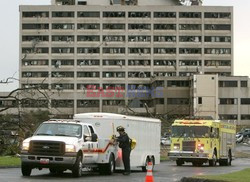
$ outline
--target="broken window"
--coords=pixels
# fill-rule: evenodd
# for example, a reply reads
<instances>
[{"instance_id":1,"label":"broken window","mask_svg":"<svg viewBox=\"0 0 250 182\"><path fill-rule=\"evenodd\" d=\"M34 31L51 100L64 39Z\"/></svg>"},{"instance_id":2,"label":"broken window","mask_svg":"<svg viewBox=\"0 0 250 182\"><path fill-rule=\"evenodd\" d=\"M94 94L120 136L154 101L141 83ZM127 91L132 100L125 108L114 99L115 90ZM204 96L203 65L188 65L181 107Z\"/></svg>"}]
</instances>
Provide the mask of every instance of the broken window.
<instances>
[{"instance_id":1,"label":"broken window","mask_svg":"<svg viewBox=\"0 0 250 182\"><path fill-rule=\"evenodd\" d=\"M103 61L103 65L106 66L112 66L116 65L121 66L125 65L125 60L108 60L104 59Z\"/></svg>"},{"instance_id":2,"label":"broken window","mask_svg":"<svg viewBox=\"0 0 250 182\"><path fill-rule=\"evenodd\" d=\"M117 24L111 23L109 24L103 24L103 29L116 30L125 30L125 24Z\"/></svg>"},{"instance_id":3,"label":"broken window","mask_svg":"<svg viewBox=\"0 0 250 182\"><path fill-rule=\"evenodd\" d=\"M220 120L237 120L238 117L237 114L220 114L219 117Z\"/></svg>"},{"instance_id":4,"label":"broken window","mask_svg":"<svg viewBox=\"0 0 250 182\"><path fill-rule=\"evenodd\" d=\"M205 60L205 66L231 66L231 60Z\"/></svg>"},{"instance_id":5,"label":"broken window","mask_svg":"<svg viewBox=\"0 0 250 182\"><path fill-rule=\"evenodd\" d=\"M48 72L22 72L22 77L25 78L29 77L32 78L32 77L35 78L45 78L49 76Z\"/></svg>"},{"instance_id":6,"label":"broken window","mask_svg":"<svg viewBox=\"0 0 250 182\"><path fill-rule=\"evenodd\" d=\"M205 48L205 54L231 54L231 49L229 48Z\"/></svg>"},{"instance_id":7,"label":"broken window","mask_svg":"<svg viewBox=\"0 0 250 182\"><path fill-rule=\"evenodd\" d=\"M151 36L140 36L136 35L138 36L132 35L134 36L128 36L128 41L131 42L150 42L151 40Z\"/></svg>"},{"instance_id":8,"label":"broken window","mask_svg":"<svg viewBox=\"0 0 250 182\"><path fill-rule=\"evenodd\" d=\"M180 24L179 26L179 30L201 30L201 24Z\"/></svg>"},{"instance_id":9,"label":"broken window","mask_svg":"<svg viewBox=\"0 0 250 182\"><path fill-rule=\"evenodd\" d=\"M95 107L99 107L99 102L101 101L97 100L77 100L77 107L80 108L84 108Z\"/></svg>"},{"instance_id":10,"label":"broken window","mask_svg":"<svg viewBox=\"0 0 250 182\"><path fill-rule=\"evenodd\" d=\"M176 54L176 48L154 48L154 54Z\"/></svg>"},{"instance_id":11,"label":"broken window","mask_svg":"<svg viewBox=\"0 0 250 182\"><path fill-rule=\"evenodd\" d=\"M191 85L190 81L186 81L176 80L168 80L167 82L167 86L170 87L190 87Z\"/></svg>"},{"instance_id":12,"label":"broken window","mask_svg":"<svg viewBox=\"0 0 250 182\"><path fill-rule=\"evenodd\" d=\"M23 12L22 17L27 18L48 18L49 16L49 12L45 11L47 12L41 12L38 11L34 12Z\"/></svg>"},{"instance_id":13,"label":"broken window","mask_svg":"<svg viewBox=\"0 0 250 182\"><path fill-rule=\"evenodd\" d=\"M77 88L78 90L91 89L95 90L100 88L100 84L86 83L84 84L77 84Z\"/></svg>"},{"instance_id":14,"label":"broken window","mask_svg":"<svg viewBox=\"0 0 250 182\"><path fill-rule=\"evenodd\" d=\"M201 60L179 60L179 66L201 66Z\"/></svg>"},{"instance_id":15,"label":"broken window","mask_svg":"<svg viewBox=\"0 0 250 182\"><path fill-rule=\"evenodd\" d=\"M60 107L63 108L73 108L74 106L74 100L52 100L51 103L51 107L56 108Z\"/></svg>"},{"instance_id":16,"label":"broken window","mask_svg":"<svg viewBox=\"0 0 250 182\"><path fill-rule=\"evenodd\" d=\"M250 120L250 115L244 114L242 115L241 116L241 120Z\"/></svg>"},{"instance_id":17,"label":"broken window","mask_svg":"<svg viewBox=\"0 0 250 182\"><path fill-rule=\"evenodd\" d=\"M134 66L150 66L150 60L128 60L128 65L131 66L129 65Z\"/></svg>"},{"instance_id":18,"label":"broken window","mask_svg":"<svg viewBox=\"0 0 250 182\"><path fill-rule=\"evenodd\" d=\"M128 50L129 54L140 54L138 55L147 54L151 54L151 49L149 48L129 48Z\"/></svg>"},{"instance_id":19,"label":"broken window","mask_svg":"<svg viewBox=\"0 0 250 182\"><path fill-rule=\"evenodd\" d=\"M238 82L236 81L219 81L219 87L238 87Z\"/></svg>"},{"instance_id":20,"label":"broken window","mask_svg":"<svg viewBox=\"0 0 250 182\"><path fill-rule=\"evenodd\" d=\"M179 76L190 76L194 75L194 72L179 72Z\"/></svg>"},{"instance_id":21,"label":"broken window","mask_svg":"<svg viewBox=\"0 0 250 182\"><path fill-rule=\"evenodd\" d=\"M180 36L179 39L180 42L201 42L202 40L201 36Z\"/></svg>"},{"instance_id":22,"label":"broken window","mask_svg":"<svg viewBox=\"0 0 250 182\"><path fill-rule=\"evenodd\" d=\"M52 46L52 53L66 54L70 54L74 53L74 48L72 47L64 48L66 47L54 48Z\"/></svg>"},{"instance_id":23,"label":"broken window","mask_svg":"<svg viewBox=\"0 0 250 182\"><path fill-rule=\"evenodd\" d=\"M52 25L52 29L60 29L67 30L71 30L75 29L75 25L72 23L64 23L58 24L60 23L53 23Z\"/></svg>"},{"instance_id":24,"label":"broken window","mask_svg":"<svg viewBox=\"0 0 250 182\"><path fill-rule=\"evenodd\" d=\"M241 87L248 87L248 81L241 81Z\"/></svg>"},{"instance_id":25,"label":"broken window","mask_svg":"<svg viewBox=\"0 0 250 182\"><path fill-rule=\"evenodd\" d=\"M157 81L154 81L152 85L154 89L155 88L160 87L165 87L164 81L159 80L155 80Z\"/></svg>"},{"instance_id":26,"label":"broken window","mask_svg":"<svg viewBox=\"0 0 250 182\"><path fill-rule=\"evenodd\" d=\"M100 52L100 48L87 47L83 47L81 48L77 48L77 53L80 54L99 54Z\"/></svg>"},{"instance_id":27,"label":"broken window","mask_svg":"<svg viewBox=\"0 0 250 182\"><path fill-rule=\"evenodd\" d=\"M49 61L47 60L29 60L26 59L22 60L22 65L25 66L47 66Z\"/></svg>"},{"instance_id":28,"label":"broken window","mask_svg":"<svg viewBox=\"0 0 250 182\"><path fill-rule=\"evenodd\" d=\"M250 105L250 98L241 98L241 105Z\"/></svg>"},{"instance_id":29,"label":"broken window","mask_svg":"<svg viewBox=\"0 0 250 182\"><path fill-rule=\"evenodd\" d=\"M53 83L55 84L51 84L51 89L60 90L74 90L74 84L59 83Z\"/></svg>"},{"instance_id":30,"label":"broken window","mask_svg":"<svg viewBox=\"0 0 250 182\"><path fill-rule=\"evenodd\" d=\"M154 30L176 30L176 24L154 24Z\"/></svg>"},{"instance_id":31,"label":"broken window","mask_svg":"<svg viewBox=\"0 0 250 182\"><path fill-rule=\"evenodd\" d=\"M42 100L28 99L29 100L25 99L23 100L21 100L21 106L25 108L47 108L48 106L48 100Z\"/></svg>"},{"instance_id":32,"label":"broken window","mask_svg":"<svg viewBox=\"0 0 250 182\"><path fill-rule=\"evenodd\" d=\"M176 18L176 12L154 12L154 18Z\"/></svg>"},{"instance_id":33,"label":"broken window","mask_svg":"<svg viewBox=\"0 0 250 182\"><path fill-rule=\"evenodd\" d=\"M238 102L236 101L239 99L235 98L220 98L219 100L219 104L222 105L237 105Z\"/></svg>"},{"instance_id":34,"label":"broken window","mask_svg":"<svg viewBox=\"0 0 250 182\"><path fill-rule=\"evenodd\" d=\"M230 19L231 17L231 13L229 12L205 12L205 18L211 18L226 19Z\"/></svg>"},{"instance_id":35,"label":"broken window","mask_svg":"<svg viewBox=\"0 0 250 182\"><path fill-rule=\"evenodd\" d=\"M103 106L124 106L125 104L125 100L103 100Z\"/></svg>"},{"instance_id":36,"label":"broken window","mask_svg":"<svg viewBox=\"0 0 250 182\"><path fill-rule=\"evenodd\" d=\"M49 36L22 36L22 41L24 41L22 42L31 41L35 43L36 42L37 43L47 41L49 41Z\"/></svg>"},{"instance_id":37,"label":"broken window","mask_svg":"<svg viewBox=\"0 0 250 182\"><path fill-rule=\"evenodd\" d=\"M179 18L201 18L201 12L179 12Z\"/></svg>"},{"instance_id":38,"label":"broken window","mask_svg":"<svg viewBox=\"0 0 250 182\"><path fill-rule=\"evenodd\" d=\"M103 72L103 78L125 78L125 72Z\"/></svg>"},{"instance_id":39,"label":"broken window","mask_svg":"<svg viewBox=\"0 0 250 182\"><path fill-rule=\"evenodd\" d=\"M92 23L93 24L89 23L85 24L87 23L84 24L84 23L81 24L77 24L77 29L82 29L80 30L87 29L93 29L91 30L97 29L95 30L99 29L98 30L100 29L100 24L96 24Z\"/></svg>"},{"instance_id":40,"label":"broken window","mask_svg":"<svg viewBox=\"0 0 250 182\"><path fill-rule=\"evenodd\" d=\"M121 42L125 41L125 36L115 35L103 35L103 41L108 42Z\"/></svg>"},{"instance_id":41,"label":"broken window","mask_svg":"<svg viewBox=\"0 0 250 182\"><path fill-rule=\"evenodd\" d=\"M103 84L103 89L107 89L112 90L110 89L115 90L125 90L125 84Z\"/></svg>"},{"instance_id":42,"label":"broken window","mask_svg":"<svg viewBox=\"0 0 250 182\"><path fill-rule=\"evenodd\" d=\"M133 18L150 18L151 17L151 13L149 12L129 12L128 15L128 17Z\"/></svg>"},{"instance_id":43,"label":"broken window","mask_svg":"<svg viewBox=\"0 0 250 182\"><path fill-rule=\"evenodd\" d=\"M83 11L82 12L78 12L78 17L85 18L100 18L100 12L90 11L92 12Z\"/></svg>"},{"instance_id":44,"label":"broken window","mask_svg":"<svg viewBox=\"0 0 250 182\"><path fill-rule=\"evenodd\" d=\"M128 24L128 29L129 29L132 30L130 29L137 30L151 30L151 24L140 24L136 23L138 24Z\"/></svg>"},{"instance_id":45,"label":"broken window","mask_svg":"<svg viewBox=\"0 0 250 182\"><path fill-rule=\"evenodd\" d=\"M167 104L170 105L188 105L189 103L189 98L167 98Z\"/></svg>"},{"instance_id":46,"label":"broken window","mask_svg":"<svg viewBox=\"0 0 250 182\"><path fill-rule=\"evenodd\" d=\"M154 36L154 42L176 42L176 36Z\"/></svg>"},{"instance_id":47,"label":"broken window","mask_svg":"<svg viewBox=\"0 0 250 182\"><path fill-rule=\"evenodd\" d=\"M150 78L150 72L147 72L141 71L139 72L128 72L128 77L131 78Z\"/></svg>"},{"instance_id":48,"label":"broken window","mask_svg":"<svg viewBox=\"0 0 250 182\"><path fill-rule=\"evenodd\" d=\"M25 54L45 54L49 53L49 49L47 48L39 47L35 47L33 48L22 48L22 53Z\"/></svg>"},{"instance_id":49,"label":"broken window","mask_svg":"<svg viewBox=\"0 0 250 182\"><path fill-rule=\"evenodd\" d=\"M116 18L125 18L125 12L103 12L103 17Z\"/></svg>"},{"instance_id":50,"label":"broken window","mask_svg":"<svg viewBox=\"0 0 250 182\"><path fill-rule=\"evenodd\" d=\"M99 78L100 77L100 73L98 72L77 72L77 77L81 77L92 78Z\"/></svg>"},{"instance_id":51,"label":"broken window","mask_svg":"<svg viewBox=\"0 0 250 182\"><path fill-rule=\"evenodd\" d=\"M103 54L125 54L125 48L103 48Z\"/></svg>"},{"instance_id":52,"label":"broken window","mask_svg":"<svg viewBox=\"0 0 250 182\"><path fill-rule=\"evenodd\" d=\"M179 48L179 54L201 54L202 52L201 53L201 48Z\"/></svg>"},{"instance_id":53,"label":"broken window","mask_svg":"<svg viewBox=\"0 0 250 182\"><path fill-rule=\"evenodd\" d=\"M205 36L205 42L231 42L231 37L229 36Z\"/></svg>"},{"instance_id":54,"label":"broken window","mask_svg":"<svg viewBox=\"0 0 250 182\"><path fill-rule=\"evenodd\" d=\"M172 66L176 65L176 60L154 60L154 66Z\"/></svg>"},{"instance_id":55,"label":"broken window","mask_svg":"<svg viewBox=\"0 0 250 182\"><path fill-rule=\"evenodd\" d=\"M51 74L53 78L63 78L61 77L68 78L73 78L74 76L74 72L69 72L63 71L65 72L61 71L60 72L58 71L56 72L52 72Z\"/></svg>"},{"instance_id":56,"label":"broken window","mask_svg":"<svg viewBox=\"0 0 250 182\"><path fill-rule=\"evenodd\" d=\"M53 35L52 37L52 41L56 41L55 42L59 41L60 43L60 41L69 42L73 42L74 40L74 36L66 35L56 36L58 35Z\"/></svg>"},{"instance_id":57,"label":"broken window","mask_svg":"<svg viewBox=\"0 0 250 182\"><path fill-rule=\"evenodd\" d=\"M24 30L35 29L40 30L45 29L49 29L49 24L37 24L31 23L33 24L22 24L22 29Z\"/></svg>"},{"instance_id":58,"label":"broken window","mask_svg":"<svg viewBox=\"0 0 250 182\"><path fill-rule=\"evenodd\" d=\"M100 61L95 59L91 60L90 58L90 60L86 59L82 60L77 60L77 65L82 66L95 66L100 65Z\"/></svg>"},{"instance_id":59,"label":"broken window","mask_svg":"<svg viewBox=\"0 0 250 182\"><path fill-rule=\"evenodd\" d=\"M62 12L52 12L52 17L66 18L69 17L74 17L74 12L71 12L66 11Z\"/></svg>"},{"instance_id":60,"label":"broken window","mask_svg":"<svg viewBox=\"0 0 250 182\"><path fill-rule=\"evenodd\" d=\"M205 24L205 30L231 30L231 25L229 24Z\"/></svg>"},{"instance_id":61,"label":"broken window","mask_svg":"<svg viewBox=\"0 0 250 182\"><path fill-rule=\"evenodd\" d=\"M77 41L100 41L100 36L94 35L80 35L82 36L77 36Z\"/></svg>"},{"instance_id":62,"label":"broken window","mask_svg":"<svg viewBox=\"0 0 250 182\"><path fill-rule=\"evenodd\" d=\"M22 86L20 87L25 88L33 88L44 89L48 89L49 88L49 84L43 84L37 83L34 83L30 84L22 84Z\"/></svg>"},{"instance_id":63,"label":"broken window","mask_svg":"<svg viewBox=\"0 0 250 182\"><path fill-rule=\"evenodd\" d=\"M59 59L61 60L56 59L55 60L51 60L53 61L51 62L54 67L56 68L60 68L60 66L74 66L74 60L69 60Z\"/></svg>"}]
</instances>

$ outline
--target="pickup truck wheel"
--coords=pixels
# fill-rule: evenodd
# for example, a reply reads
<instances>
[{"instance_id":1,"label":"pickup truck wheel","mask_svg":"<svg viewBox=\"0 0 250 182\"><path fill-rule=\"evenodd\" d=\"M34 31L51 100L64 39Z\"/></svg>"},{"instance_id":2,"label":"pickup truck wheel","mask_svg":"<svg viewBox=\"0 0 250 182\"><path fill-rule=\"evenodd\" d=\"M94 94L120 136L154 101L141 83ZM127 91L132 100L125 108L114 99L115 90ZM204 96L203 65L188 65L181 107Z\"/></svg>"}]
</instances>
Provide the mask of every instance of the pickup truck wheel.
<instances>
[{"instance_id":1,"label":"pickup truck wheel","mask_svg":"<svg viewBox=\"0 0 250 182\"><path fill-rule=\"evenodd\" d=\"M73 177L80 177L82 174L82 157L80 156L78 156L72 170L72 173Z\"/></svg>"},{"instance_id":2,"label":"pickup truck wheel","mask_svg":"<svg viewBox=\"0 0 250 182\"><path fill-rule=\"evenodd\" d=\"M28 165L22 164L21 167L22 175L25 176L30 176L31 175L32 167L31 169Z\"/></svg>"},{"instance_id":3,"label":"pickup truck wheel","mask_svg":"<svg viewBox=\"0 0 250 182\"><path fill-rule=\"evenodd\" d=\"M178 166L182 166L184 163L185 162L179 159L176 160L176 165Z\"/></svg>"},{"instance_id":4,"label":"pickup truck wheel","mask_svg":"<svg viewBox=\"0 0 250 182\"><path fill-rule=\"evenodd\" d=\"M109 163L107 165L107 170L106 174L111 175L114 173L115 169L115 161L113 155L111 155L109 159Z\"/></svg>"},{"instance_id":5,"label":"pickup truck wheel","mask_svg":"<svg viewBox=\"0 0 250 182\"><path fill-rule=\"evenodd\" d=\"M56 174L57 170L54 168L49 168L50 173L52 174Z\"/></svg>"}]
</instances>

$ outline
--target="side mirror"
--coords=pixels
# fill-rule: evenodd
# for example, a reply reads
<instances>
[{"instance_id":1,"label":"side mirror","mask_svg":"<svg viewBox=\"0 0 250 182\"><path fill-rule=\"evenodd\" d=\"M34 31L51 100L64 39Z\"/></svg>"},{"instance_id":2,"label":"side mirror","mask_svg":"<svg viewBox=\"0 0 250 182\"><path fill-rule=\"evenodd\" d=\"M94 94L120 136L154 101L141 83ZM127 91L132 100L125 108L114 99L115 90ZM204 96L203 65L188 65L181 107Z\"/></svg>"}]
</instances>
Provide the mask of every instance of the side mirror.
<instances>
[{"instance_id":1,"label":"side mirror","mask_svg":"<svg viewBox=\"0 0 250 182\"><path fill-rule=\"evenodd\" d=\"M84 134L84 141L92 141L92 137L90 136L85 136Z\"/></svg>"},{"instance_id":2,"label":"side mirror","mask_svg":"<svg viewBox=\"0 0 250 182\"><path fill-rule=\"evenodd\" d=\"M97 142L98 137L97 134L93 133L92 134L92 142Z\"/></svg>"}]
</instances>

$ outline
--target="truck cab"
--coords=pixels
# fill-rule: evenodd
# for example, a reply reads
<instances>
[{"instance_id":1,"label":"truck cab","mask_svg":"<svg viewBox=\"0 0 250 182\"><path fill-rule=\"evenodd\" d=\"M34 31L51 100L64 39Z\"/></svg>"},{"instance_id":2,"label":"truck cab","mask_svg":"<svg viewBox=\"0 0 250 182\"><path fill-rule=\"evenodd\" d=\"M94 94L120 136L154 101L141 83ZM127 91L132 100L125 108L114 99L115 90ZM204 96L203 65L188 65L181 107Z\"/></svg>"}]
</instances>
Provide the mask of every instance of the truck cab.
<instances>
[{"instance_id":1,"label":"truck cab","mask_svg":"<svg viewBox=\"0 0 250 182\"><path fill-rule=\"evenodd\" d=\"M21 154L21 161L22 163L21 168L23 176L30 176L32 169L35 168L42 169L48 167L51 173L59 173L68 169L71 170L74 177L80 177L82 172L82 168L86 167L97 168L103 173L112 174L115 166L115 161L117 157L117 146L109 144L109 139L104 139L98 138L98 135L94 127L90 124L72 120L51 120L42 123L38 128L32 137L25 139L23 142Z\"/></svg>"}]
</instances>

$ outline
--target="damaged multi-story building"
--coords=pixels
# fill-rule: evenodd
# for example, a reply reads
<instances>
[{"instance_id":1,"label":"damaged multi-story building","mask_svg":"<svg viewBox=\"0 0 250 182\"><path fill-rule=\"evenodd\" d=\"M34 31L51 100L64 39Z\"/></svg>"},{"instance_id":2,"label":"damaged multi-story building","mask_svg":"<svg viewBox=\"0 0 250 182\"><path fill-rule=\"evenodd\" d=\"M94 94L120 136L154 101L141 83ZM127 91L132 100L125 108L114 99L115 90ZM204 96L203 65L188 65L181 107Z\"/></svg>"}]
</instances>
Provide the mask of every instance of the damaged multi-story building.
<instances>
[{"instance_id":1,"label":"damaged multi-story building","mask_svg":"<svg viewBox=\"0 0 250 182\"><path fill-rule=\"evenodd\" d=\"M143 114L150 113L155 115L159 114L165 117L177 115L184 115L211 116L216 119L235 120L242 124L250 124L250 94L248 77L235 77L233 72L234 68L233 41L233 7L215 6L203 6L200 0L181 1L177 0L52 0L50 5L41 5L37 6L25 5L20 6L20 88L38 87L50 97L26 103L24 108L32 110L35 106L44 109L49 108L53 115L67 115L71 117L74 113L91 112L103 112Z\"/></svg>"}]
</instances>

